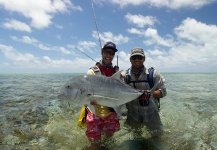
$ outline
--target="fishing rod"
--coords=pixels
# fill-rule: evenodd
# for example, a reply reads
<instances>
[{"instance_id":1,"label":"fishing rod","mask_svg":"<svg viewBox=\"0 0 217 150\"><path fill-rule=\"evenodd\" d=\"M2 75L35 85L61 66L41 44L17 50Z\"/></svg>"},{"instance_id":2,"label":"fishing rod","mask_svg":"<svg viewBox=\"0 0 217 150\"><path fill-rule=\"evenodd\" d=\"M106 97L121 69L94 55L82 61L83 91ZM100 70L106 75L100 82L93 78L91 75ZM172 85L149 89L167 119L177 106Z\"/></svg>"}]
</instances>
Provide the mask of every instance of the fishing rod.
<instances>
[{"instance_id":1,"label":"fishing rod","mask_svg":"<svg viewBox=\"0 0 217 150\"><path fill-rule=\"evenodd\" d=\"M98 25L97 27L96 17L93 5L93 1L91 0L92 7L93 17L94 15L94 20L96 28L99 41L100 45L100 48L102 48L101 40L99 34Z\"/></svg>"},{"instance_id":2,"label":"fishing rod","mask_svg":"<svg viewBox=\"0 0 217 150\"><path fill-rule=\"evenodd\" d=\"M91 1L92 5L92 9L94 17L96 27L98 35L100 46L100 50L102 47L101 42L98 29L96 21L96 18L93 6L93 4L92 0ZM76 47L74 47L86 56L97 63L98 62L91 57Z\"/></svg>"},{"instance_id":3,"label":"fishing rod","mask_svg":"<svg viewBox=\"0 0 217 150\"><path fill-rule=\"evenodd\" d=\"M117 68L118 66L118 54L117 56Z\"/></svg>"},{"instance_id":4,"label":"fishing rod","mask_svg":"<svg viewBox=\"0 0 217 150\"><path fill-rule=\"evenodd\" d=\"M92 10L94 18L96 28L99 41L100 45L100 50L102 47L101 40L99 34L98 25L97 27L96 17L93 5L93 1L91 0L92 8ZM75 48L81 52L86 56L97 63L98 62L91 57L76 47ZM118 66L118 54L117 56L117 68Z\"/></svg>"},{"instance_id":5,"label":"fishing rod","mask_svg":"<svg viewBox=\"0 0 217 150\"><path fill-rule=\"evenodd\" d=\"M93 17L94 15L94 20L96 28L99 41L100 45L100 50L102 47L101 41L98 28L96 20L96 17L93 4L93 1L91 0L92 7ZM118 66L118 54L117 56L117 68Z\"/></svg>"}]
</instances>

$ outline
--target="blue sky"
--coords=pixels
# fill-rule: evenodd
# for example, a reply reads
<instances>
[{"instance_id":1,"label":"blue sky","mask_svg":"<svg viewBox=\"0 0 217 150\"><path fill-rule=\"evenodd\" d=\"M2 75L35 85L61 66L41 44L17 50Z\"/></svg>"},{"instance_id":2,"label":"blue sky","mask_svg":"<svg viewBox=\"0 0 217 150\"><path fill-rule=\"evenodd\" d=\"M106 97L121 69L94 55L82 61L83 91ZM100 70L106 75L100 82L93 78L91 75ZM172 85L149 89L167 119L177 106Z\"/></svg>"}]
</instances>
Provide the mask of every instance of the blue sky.
<instances>
[{"instance_id":1,"label":"blue sky","mask_svg":"<svg viewBox=\"0 0 217 150\"><path fill-rule=\"evenodd\" d=\"M106 41L113 41L117 46L118 51L113 61L114 65L117 63L117 54L119 69L126 69L130 67L129 56L130 50L135 47L141 47L145 50L146 56L145 66L152 66L160 72L217 72L217 0L137 0L62 0L0 0L0 73L54 73L84 73L96 63L81 52L83 52L98 62L101 58L100 45L95 22L96 21L100 37L101 45ZM95 12L96 20L94 18L92 3Z\"/></svg>"}]
</instances>

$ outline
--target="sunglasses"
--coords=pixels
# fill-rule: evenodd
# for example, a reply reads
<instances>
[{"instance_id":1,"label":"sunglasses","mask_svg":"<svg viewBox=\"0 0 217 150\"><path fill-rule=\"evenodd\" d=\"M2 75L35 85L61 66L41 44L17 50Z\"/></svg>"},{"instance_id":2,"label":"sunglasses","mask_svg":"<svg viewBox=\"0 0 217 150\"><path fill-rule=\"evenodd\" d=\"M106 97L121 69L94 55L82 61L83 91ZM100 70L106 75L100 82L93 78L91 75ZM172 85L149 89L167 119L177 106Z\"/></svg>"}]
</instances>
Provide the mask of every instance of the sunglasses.
<instances>
[{"instance_id":1,"label":"sunglasses","mask_svg":"<svg viewBox=\"0 0 217 150\"><path fill-rule=\"evenodd\" d=\"M108 55L108 54L112 56L116 55L115 54L115 52L106 50L105 48L102 52L103 52L103 53Z\"/></svg>"},{"instance_id":2,"label":"sunglasses","mask_svg":"<svg viewBox=\"0 0 217 150\"><path fill-rule=\"evenodd\" d=\"M136 56L132 56L131 59L134 60L139 59L137 60L141 60L145 57L138 55L134 55Z\"/></svg>"}]
</instances>

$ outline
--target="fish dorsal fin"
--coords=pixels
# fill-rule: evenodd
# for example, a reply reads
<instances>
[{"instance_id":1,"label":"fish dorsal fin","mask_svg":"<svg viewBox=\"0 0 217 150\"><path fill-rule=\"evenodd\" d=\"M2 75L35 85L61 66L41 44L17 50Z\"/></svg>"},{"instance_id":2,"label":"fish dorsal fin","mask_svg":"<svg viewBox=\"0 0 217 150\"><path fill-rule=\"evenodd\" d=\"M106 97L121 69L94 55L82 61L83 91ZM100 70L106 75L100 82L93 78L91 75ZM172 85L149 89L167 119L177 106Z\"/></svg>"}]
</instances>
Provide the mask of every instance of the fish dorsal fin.
<instances>
[{"instance_id":1,"label":"fish dorsal fin","mask_svg":"<svg viewBox=\"0 0 217 150\"><path fill-rule=\"evenodd\" d=\"M117 79L118 80L122 80L120 79L121 75L121 72L124 70L120 70L122 71L119 71L112 75L111 77Z\"/></svg>"}]
</instances>

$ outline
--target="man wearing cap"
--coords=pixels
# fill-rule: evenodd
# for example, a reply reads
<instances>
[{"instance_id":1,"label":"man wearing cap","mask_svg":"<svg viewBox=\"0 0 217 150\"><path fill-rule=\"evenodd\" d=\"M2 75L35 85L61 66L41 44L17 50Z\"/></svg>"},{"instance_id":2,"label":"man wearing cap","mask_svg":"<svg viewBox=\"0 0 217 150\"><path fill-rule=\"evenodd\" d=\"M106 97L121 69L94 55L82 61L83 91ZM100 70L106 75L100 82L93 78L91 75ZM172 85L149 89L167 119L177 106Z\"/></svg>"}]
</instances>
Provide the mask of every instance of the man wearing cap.
<instances>
[{"instance_id":1,"label":"man wearing cap","mask_svg":"<svg viewBox=\"0 0 217 150\"><path fill-rule=\"evenodd\" d=\"M137 99L130 102L126 104L127 112L127 118L125 123L130 126L133 130L136 137L140 137L142 136L141 129L144 125L146 126L153 136L156 135L162 131L162 125L159 114L159 99L166 96L167 92L166 93L166 88L164 84L165 80L161 74L154 69L153 71L153 75L151 78L154 87L156 84L156 88L153 94L153 98L150 98L151 94L150 93L151 88L152 88L148 81L149 79L150 81L149 72L149 68L145 66L144 66L143 62L144 64L146 58L143 49L138 47L131 50L130 57L131 67L127 70L122 72L122 76L124 81L131 86L138 90L143 92L144 94L142 95Z\"/></svg>"},{"instance_id":2,"label":"man wearing cap","mask_svg":"<svg viewBox=\"0 0 217 150\"><path fill-rule=\"evenodd\" d=\"M96 104L93 100L92 105L94 105L96 113L94 114L89 111L86 118L86 123L87 127L86 134L89 139L94 142L97 143L100 141L102 133L105 133L106 137L110 137L112 136L114 132L119 131L120 127L119 121L116 113L113 108L107 107ZM118 71L118 67L117 66L113 67L112 62L113 59L115 55L115 52L117 52L116 45L112 42L106 42L103 46L101 50L102 59L98 62L97 62L95 66L89 69L87 73L89 75L102 75L110 77L111 76L116 72Z\"/></svg>"}]
</instances>

